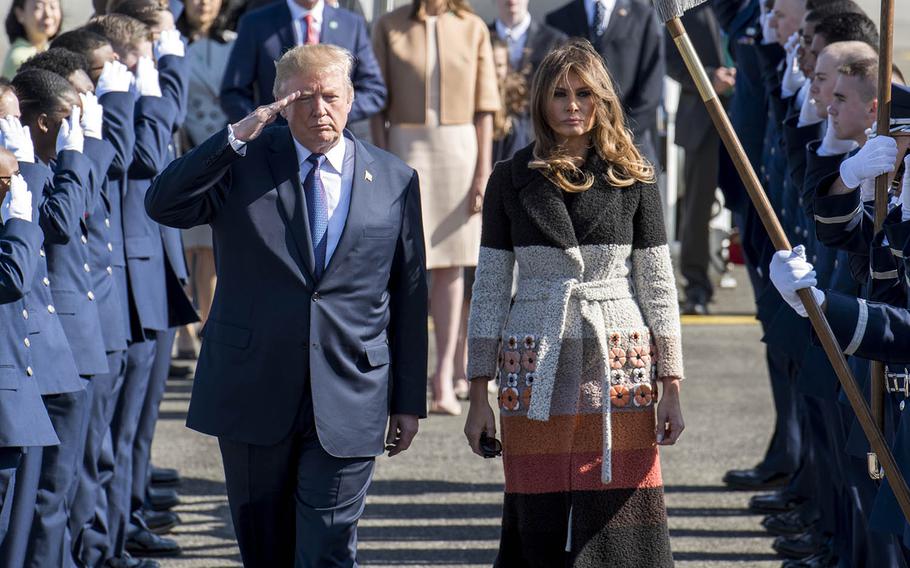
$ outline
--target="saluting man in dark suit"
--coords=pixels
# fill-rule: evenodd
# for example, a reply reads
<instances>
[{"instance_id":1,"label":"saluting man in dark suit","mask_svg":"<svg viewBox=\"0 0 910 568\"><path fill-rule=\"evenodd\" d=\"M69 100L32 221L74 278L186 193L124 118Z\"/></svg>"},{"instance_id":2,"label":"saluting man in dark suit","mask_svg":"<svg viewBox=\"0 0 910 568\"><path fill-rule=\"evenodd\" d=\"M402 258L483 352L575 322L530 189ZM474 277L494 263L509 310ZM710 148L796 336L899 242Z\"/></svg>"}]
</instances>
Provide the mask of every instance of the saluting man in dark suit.
<instances>
[{"instance_id":1,"label":"saluting man in dark suit","mask_svg":"<svg viewBox=\"0 0 910 568\"><path fill-rule=\"evenodd\" d=\"M570 36L589 39L604 59L621 99L636 144L652 163L657 164L657 152L654 134L656 129L657 113L663 94L664 62L664 50L661 27L649 2L641 0L571 0L569 3L547 15L545 22Z\"/></svg>"},{"instance_id":2,"label":"saluting man in dark suit","mask_svg":"<svg viewBox=\"0 0 910 568\"><path fill-rule=\"evenodd\" d=\"M182 229L209 223L213 231L218 281L211 313L205 326L187 426L219 438L225 470L227 493L245 566L350 566L355 563L356 529L376 457L386 448L392 456L408 448L426 411L427 309L424 249L417 174L397 158L356 139L344 128L353 104L352 55L335 45L310 45L293 48L276 64L275 103L260 107L171 164L157 179L145 198L148 212L157 222ZM288 124L265 129L280 113Z\"/></svg>"},{"instance_id":3,"label":"saluting man in dark suit","mask_svg":"<svg viewBox=\"0 0 910 568\"><path fill-rule=\"evenodd\" d=\"M266 105L274 101L272 90L275 78L275 63L290 47L307 44L331 44L345 48L355 56L351 77L356 95L349 119L355 121L366 119L380 111L385 106L387 91L369 39L367 25L363 17L347 10L335 7L324 0L285 0L274 3L246 14L240 19L237 36L224 76L221 89L221 105L230 122L236 122L247 116L259 105Z\"/></svg>"}]
</instances>

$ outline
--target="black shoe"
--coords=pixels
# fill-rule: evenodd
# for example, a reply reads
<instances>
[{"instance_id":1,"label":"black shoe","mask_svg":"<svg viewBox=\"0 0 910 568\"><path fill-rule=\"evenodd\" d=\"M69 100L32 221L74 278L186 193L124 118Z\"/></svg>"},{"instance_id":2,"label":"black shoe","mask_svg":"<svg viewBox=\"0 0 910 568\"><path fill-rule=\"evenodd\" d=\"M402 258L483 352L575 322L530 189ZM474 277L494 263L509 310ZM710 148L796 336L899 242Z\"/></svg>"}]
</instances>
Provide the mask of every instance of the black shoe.
<instances>
[{"instance_id":1,"label":"black shoe","mask_svg":"<svg viewBox=\"0 0 910 568\"><path fill-rule=\"evenodd\" d=\"M825 545L822 551L801 560L790 560L786 561L782 564L782 568L829 568L838 565L837 557L829 547Z\"/></svg>"},{"instance_id":2,"label":"black shoe","mask_svg":"<svg viewBox=\"0 0 910 568\"><path fill-rule=\"evenodd\" d=\"M175 540L168 538L162 537L147 530L140 528L131 532L126 541L125 548L132 555L144 557L173 557L180 556L182 552L180 547Z\"/></svg>"},{"instance_id":3,"label":"black shoe","mask_svg":"<svg viewBox=\"0 0 910 568\"><path fill-rule=\"evenodd\" d=\"M756 468L744 470L731 470L726 473L723 478L723 482L731 489L742 490L767 490L785 486L790 480L790 474L782 473L766 472Z\"/></svg>"},{"instance_id":4,"label":"black shoe","mask_svg":"<svg viewBox=\"0 0 910 568\"><path fill-rule=\"evenodd\" d=\"M178 470L171 468L166 468L151 466L150 470L150 481L152 485L159 486L173 486L178 485L182 482Z\"/></svg>"},{"instance_id":5,"label":"black shoe","mask_svg":"<svg viewBox=\"0 0 910 568\"><path fill-rule=\"evenodd\" d=\"M149 508L154 511L164 511L169 510L181 503L177 492L172 489L163 488L149 487L147 491L147 500Z\"/></svg>"},{"instance_id":6,"label":"black shoe","mask_svg":"<svg viewBox=\"0 0 910 568\"><path fill-rule=\"evenodd\" d=\"M786 558L795 559L803 559L821 552L825 548L826 540L823 536L811 531L796 536L788 537L782 536L775 538L772 548L782 556Z\"/></svg>"},{"instance_id":7,"label":"black shoe","mask_svg":"<svg viewBox=\"0 0 910 568\"><path fill-rule=\"evenodd\" d=\"M773 514L792 510L806 500L803 498L792 494L784 490L753 496L749 502L749 510L755 513L764 514Z\"/></svg>"},{"instance_id":8,"label":"black shoe","mask_svg":"<svg viewBox=\"0 0 910 568\"><path fill-rule=\"evenodd\" d=\"M709 314L707 303L699 300L686 300L683 305L681 311L682 315L696 315L703 316Z\"/></svg>"},{"instance_id":9,"label":"black shoe","mask_svg":"<svg viewBox=\"0 0 910 568\"><path fill-rule=\"evenodd\" d=\"M809 530L813 525L813 523L808 523L802 518L800 509L795 509L789 512L772 515L765 517L761 524L769 533L775 536L796 536Z\"/></svg>"},{"instance_id":10,"label":"black shoe","mask_svg":"<svg viewBox=\"0 0 910 568\"><path fill-rule=\"evenodd\" d=\"M169 378L180 379L186 379L191 373L191 368L187 366L180 366L171 364L169 368Z\"/></svg>"},{"instance_id":11,"label":"black shoe","mask_svg":"<svg viewBox=\"0 0 910 568\"><path fill-rule=\"evenodd\" d=\"M122 556L116 558L108 559L105 564L106 567L111 568L160 568L159 562L149 559L141 559L133 558L128 552L124 552Z\"/></svg>"},{"instance_id":12,"label":"black shoe","mask_svg":"<svg viewBox=\"0 0 910 568\"><path fill-rule=\"evenodd\" d=\"M180 517L175 513L169 511L155 512L157 511L140 510L132 514L132 518L135 524L143 527L156 534L161 535L167 534L174 528L181 523Z\"/></svg>"}]
</instances>

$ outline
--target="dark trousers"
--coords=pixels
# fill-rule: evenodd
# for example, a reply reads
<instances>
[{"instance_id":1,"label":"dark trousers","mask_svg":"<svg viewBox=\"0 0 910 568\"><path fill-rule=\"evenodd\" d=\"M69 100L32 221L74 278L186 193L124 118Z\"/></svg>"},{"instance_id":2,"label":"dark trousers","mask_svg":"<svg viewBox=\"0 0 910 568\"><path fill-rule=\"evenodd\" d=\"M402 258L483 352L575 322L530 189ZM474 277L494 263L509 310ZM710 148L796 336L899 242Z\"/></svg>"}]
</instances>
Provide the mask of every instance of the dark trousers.
<instances>
[{"instance_id":1,"label":"dark trousers","mask_svg":"<svg viewBox=\"0 0 910 568\"><path fill-rule=\"evenodd\" d=\"M765 456L758 468L768 472L787 473L794 473L800 465L801 449L801 435L797 409L797 395L795 387L797 368L788 356L769 346L766 355L775 410L775 431Z\"/></svg>"},{"instance_id":2,"label":"dark trousers","mask_svg":"<svg viewBox=\"0 0 910 568\"><path fill-rule=\"evenodd\" d=\"M145 398L143 405L133 448L132 482L131 495L131 513L141 509L145 501L147 488L149 483L149 472L151 448L159 412L159 407L165 391L171 360L171 352L176 333L176 328L156 332L156 351Z\"/></svg>"},{"instance_id":3,"label":"dark trousers","mask_svg":"<svg viewBox=\"0 0 910 568\"><path fill-rule=\"evenodd\" d=\"M84 451L85 432L91 400L92 389L89 381L85 381L87 389L71 393L48 395L42 397L50 419L61 443L56 446L29 448L18 468L13 508L10 523L10 537L5 541L0 564L6 566L25 566L39 568L50 566L70 567L74 565L71 554L71 536L68 529L71 492L76 479L77 466Z\"/></svg>"},{"instance_id":4,"label":"dark trousers","mask_svg":"<svg viewBox=\"0 0 910 568\"><path fill-rule=\"evenodd\" d=\"M131 502L133 450L143 406L155 358L156 343L153 339L129 344L127 352L127 360L125 376L111 424L111 433L115 464L115 474L107 490L108 508L108 525L110 533L111 553L114 557L121 556L124 549Z\"/></svg>"},{"instance_id":5,"label":"dark trousers","mask_svg":"<svg viewBox=\"0 0 910 568\"><path fill-rule=\"evenodd\" d=\"M686 281L685 290L688 299L706 302L713 296L713 286L708 275L710 261L709 224L718 183L719 145L719 138L712 130L705 135L697 146L687 147L684 172L685 180L685 194L683 198L683 212L681 222L681 231L680 270Z\"/></svg>"},{"instance_id":6,"label":"dark trousers","mask_svg":"<svg viewBox=\"0 0 910 568\"><path fill-rule=\"evenodd\" d=\"M357 523L362 513L375 462L374 458L337 458L330 455L320 445L314 424L311 403L305 403L301 410L297 428L283 441L271 446L257 446L219 438L225 472L226 486L234 527L245 568L269 568L273 567L322 568L356 566Z\"/></svg>"},{"instance_id":7,"label":"dark trousers","mask_svg":"<svg viewBox=\"0 0 910 568\"><path fill-rule=\"evenodd\" d=\"M126 364L126 351L114 351L107 354L109 373L92 377L93 393L85 451L79 473L79 479L70 513L70 530L73 537L74 556L87 566L96 566L108 555L110 538L107 519L108 513L106 487L109 487L114 475L114 459L110 428L119 394L123 384Z\"/></svg>"},{"instance_id":8,"label":"dark trousers","mask_svg":"<svg viewBox=\"0 0 910 568\"><path fill-rule=\"evenodd\" d=\"M2 549L9 525L12 506L15 483L15 473L19 463L23 455L23 448L6 447L8 448L0 448L0 549Z\"/></svg>"}]
</instances>

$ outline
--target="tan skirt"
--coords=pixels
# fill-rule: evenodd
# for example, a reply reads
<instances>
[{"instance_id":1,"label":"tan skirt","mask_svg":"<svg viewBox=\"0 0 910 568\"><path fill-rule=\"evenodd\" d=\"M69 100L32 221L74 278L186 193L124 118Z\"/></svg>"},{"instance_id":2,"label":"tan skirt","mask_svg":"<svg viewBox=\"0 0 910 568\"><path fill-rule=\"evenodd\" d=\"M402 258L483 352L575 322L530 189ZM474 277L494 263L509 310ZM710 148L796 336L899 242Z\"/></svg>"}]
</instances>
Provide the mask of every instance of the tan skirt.
<instances>
[{"instance_id":1,"label":"tan skirt","mask_svg":"<svg viewBox=\"0 0 910 568\"><path fill-rule=\"evenodd\" d=\"M477 265L480 242L481 214L469 214L468 197L476 163L477 149L476 132L473 124L431 126L419 125L392 125L389 134L389 149L417 171L420 179L421 203L428 269Z\"/></svg>"}]
</instances>

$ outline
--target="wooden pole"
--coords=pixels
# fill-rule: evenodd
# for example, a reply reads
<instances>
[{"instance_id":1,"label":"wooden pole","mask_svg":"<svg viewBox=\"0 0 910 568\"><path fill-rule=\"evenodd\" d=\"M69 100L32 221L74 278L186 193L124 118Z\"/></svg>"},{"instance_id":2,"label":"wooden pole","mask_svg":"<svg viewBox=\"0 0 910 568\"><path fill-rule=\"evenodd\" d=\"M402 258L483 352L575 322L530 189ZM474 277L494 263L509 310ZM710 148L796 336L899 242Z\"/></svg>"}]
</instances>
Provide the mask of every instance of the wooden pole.
<instances>
[{"instance_id":1,"label":"wooden pole","mask_svg":"<svg viewBox=\"0 0 910 568\"><path fill-rule=\"evenodd\" d=\"M777 250L789 250L791 246L748 158L720 102L679 17L672 17L665 25L674 40L706 106L708 112L742 180L764 226ZM905 518L910 520L910 492L885 441L880 429L875 426L871 413L820 306L816 302L810 289L800 289L798 294L807 311L811 324L816 332L866 436L882 464Z\"/></svg>"},{"instance_id":2,"label":"wooden pole","mask_svg":"<svg viewBox=\"0 0 910 568\"><path fill-rule=\"evenodd\" d=\"M894 9L893 0L881 0L879 65L878 88L877 135L888 135L890 123L893 49L893 29ZM879 361L872 361L870 368L870 406L876 427L882 432L884 425L885 365ZM877 178L875 184L874 219L874 229L877 234L882 228L887 213L888 201L889 175L885 173ZM877 454L872 454L869 461L869 475L874 479L880 479L881 475L877 463Z\"/></svg>"}]
</instances>

